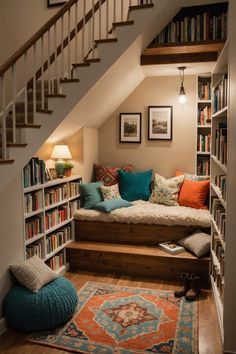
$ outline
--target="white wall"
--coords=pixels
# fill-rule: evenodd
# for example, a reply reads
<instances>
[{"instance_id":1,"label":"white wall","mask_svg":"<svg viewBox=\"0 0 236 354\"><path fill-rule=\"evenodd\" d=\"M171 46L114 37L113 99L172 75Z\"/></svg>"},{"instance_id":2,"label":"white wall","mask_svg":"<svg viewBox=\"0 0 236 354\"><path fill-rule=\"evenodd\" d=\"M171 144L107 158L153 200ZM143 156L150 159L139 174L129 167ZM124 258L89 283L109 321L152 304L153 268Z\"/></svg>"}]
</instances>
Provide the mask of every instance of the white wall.
<instances>
[{"instance_id":1,"label":"white wall","mask_svg":"<svg viewBox=\"0 0 236 354\"><path fill-rule=\"evenodd\" d=\"M47 8L47 0L0 0L0 41L1 45L0 56L0 65L2 64L18 49L45 23L61 8L59 7L55 7Z\"/></svg>"},{"instance_id":2,"label":"white wall","mask_svg":"<svg viewBox=\"0 0 236 354\"><path fill-rule=\"evenodd\" d=\"M184 83L187 95L187 102L182 108L178 101L178 97L180 82L178 75L173 77L152 77L146 78L120 106L108 120L103 125L99 130L99 162L113 166L120 166L127 163L131 163L136 170L143 170L151 168L155 171L167 177L171 177L177 168L190 172L194 172L195 168L196 114L196 76L186 76ZM148 106L154 106L157 105L173 105L173 136L172 141L148 141L147 135L148 121ZM119 112L142 112L142 144L129 144L119 143Z\"/></svg>"}]
</instances>

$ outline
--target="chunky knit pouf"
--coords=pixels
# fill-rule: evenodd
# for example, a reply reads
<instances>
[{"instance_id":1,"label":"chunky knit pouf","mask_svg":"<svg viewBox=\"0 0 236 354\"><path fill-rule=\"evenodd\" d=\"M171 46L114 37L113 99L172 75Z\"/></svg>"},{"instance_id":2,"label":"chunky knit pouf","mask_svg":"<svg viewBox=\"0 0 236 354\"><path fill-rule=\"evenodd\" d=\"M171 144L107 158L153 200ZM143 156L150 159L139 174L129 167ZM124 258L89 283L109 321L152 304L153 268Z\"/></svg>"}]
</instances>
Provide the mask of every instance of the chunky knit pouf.
<instances>
[{"instance_id":1,"label":"chunky knit pouf","mask_svg":"<svg viewBox=\"0 0 236 354\"><path fill-rule=\"evenodd\" d=\"M20 285L15 285L6 297L4 301L4 311L7 321L15 328L21 331L27 331L27 332L40 330L48 330L61 325L71 318L76 308L78 301L77 293L71 282L63 277L59 277L50 283L41 288L38 293L34 293Z\"/></svg>"}]
</instances>

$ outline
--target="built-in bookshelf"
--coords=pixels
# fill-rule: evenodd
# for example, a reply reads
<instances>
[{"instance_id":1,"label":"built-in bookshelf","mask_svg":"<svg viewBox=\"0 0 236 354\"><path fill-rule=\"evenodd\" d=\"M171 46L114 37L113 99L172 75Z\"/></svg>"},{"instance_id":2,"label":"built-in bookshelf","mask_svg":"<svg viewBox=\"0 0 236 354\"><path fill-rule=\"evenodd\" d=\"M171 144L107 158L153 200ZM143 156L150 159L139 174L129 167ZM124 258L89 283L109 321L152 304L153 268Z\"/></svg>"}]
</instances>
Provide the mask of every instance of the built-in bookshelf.
<instances>
[{"instance_id":1,"label":"built-in bookshelf","mask_svg":"<svg viewBox=\"0 0 236 354\"><path fill-rule=\"evenodd\" d=\"M223 331L224 295L225 281L224 277L225 273L225 250L227 243L226 235L227 215L227 134L228 112L228 44L227 41L212 72L212 106L213 110L212 119L212 134L211 157L211 185L210 210L212 217L212 231L211 254L211 281L221 329L223 338Z\"/></svg>"},{"instance_id":2,"label":"built-in bookshelf","mask_svg":"<svg viewBox=\"0 0 236 354\"><path fill-rule=\"evenodd\" d=\"M227 36L227 11L228 7L227 3L223 2L217 4L186 7L182 8L172 20L152 42L149 47L154 47L159 45L189 43L193 43L207 41L213 41L226 40Z\"/></svg>"},{"instance_id":3,"label":"built-in bookshelf","mask_svg":"<svg viewBox=\"0 0 236 354\"><path fill-rule=\"evenodd\" d=\"M203 74L197 76L197 113L196 146L196 174L200 176L210 176L210 162L211 140L211 118L212 114L211 99L211 74Z\"/></svg>"},{"instance_id":4,"label":"built-in bookshelf","mask_svg":"<svg viewBox=\"0 0 236 354\"><path fill-rule=\"evenodd\" d=\"M74 239L74 225L73 221L75 212L80 206L80 201L79 186L82 181L81 177L76 175L68 177L46 181L45 174L45 165L43 161L37 158L33 158L25 167L23 171L23 186L24 194L23 198L24 202L24 234L25 258L27 259L36 254L41 258L55 271L62 273L66 270L66 258L65 247Z\"/></svg>"}]
</instances>

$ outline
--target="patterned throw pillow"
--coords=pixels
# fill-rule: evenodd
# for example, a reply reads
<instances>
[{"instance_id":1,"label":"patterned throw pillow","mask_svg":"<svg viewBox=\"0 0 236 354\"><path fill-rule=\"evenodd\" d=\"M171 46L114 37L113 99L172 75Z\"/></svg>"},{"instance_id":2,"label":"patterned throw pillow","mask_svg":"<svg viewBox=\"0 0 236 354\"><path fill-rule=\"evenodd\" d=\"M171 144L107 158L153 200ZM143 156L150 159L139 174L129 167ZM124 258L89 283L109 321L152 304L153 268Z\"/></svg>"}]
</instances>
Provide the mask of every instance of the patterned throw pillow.
<instances>
[{"instance_id":1,"label":"patterned throw pillow","mask_svg":"<svg viewBox=\"0 0 236 354\"><path fill-rule=\"evenodd\" d=\"M154 187L151 195L149 201L153 203L162 204L169 206L175 206L179 205L178 202L178 195L182 184L184 179L184 175L168 179L165 178L157 174L155 174Z\"/></svg>"},{"instance_id":2,"label":"patterned throw pillow","mask_svg":"<svg viewBox=\"0 0 236 354\"><path fill-rule=\"evenodd\" d=\"M110 186L118 183L118 170L120 169L126 172L131 172L132 166L133 165L126 165L120 168L121 167L107 167L100 164L95 164L95 175L96 181L103 181L104 185L106 186Z\"/></svg>"},{"instance_id":3,"label":"patterned throw pillow","mask_svg":"<svg viewBox=\"0 0 236 354\"><path fill-rule=\"evenodd\" d=\"M101 186L101 190L104 200L109 200L114 199L121 198L119 191L119 185L117 184L110 186Z\"/></svg>"},{"instance_id":4,"label":"patterned throw pillow","mask_svg":"<svg viewBox=\"0 0 236 354\"><path fill-rule=\"evenodd\" d=\"M176 178L178 176L184 175L185 176L185 180L198 181L202 181L209 180L209 177L205 176L201 176L197 175L184 172L180 170L176 170L175 174Z\"/></svg>"}]
</instances>

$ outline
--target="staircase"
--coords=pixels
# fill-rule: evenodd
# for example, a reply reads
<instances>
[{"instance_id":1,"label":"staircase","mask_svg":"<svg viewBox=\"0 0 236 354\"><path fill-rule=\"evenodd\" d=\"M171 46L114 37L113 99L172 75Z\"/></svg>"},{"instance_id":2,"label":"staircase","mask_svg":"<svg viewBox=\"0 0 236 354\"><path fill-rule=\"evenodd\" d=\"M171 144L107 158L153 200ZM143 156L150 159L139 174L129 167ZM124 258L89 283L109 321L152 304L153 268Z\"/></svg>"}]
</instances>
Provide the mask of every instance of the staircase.
<instances>
[{"instance_id":1,"label":"staircase","mask_svg":"<svg viewBox=\"0 0 236 354\"><path fill-rule=\"evenodd\" d=\"M174 6L170 0L109 0L87 1L83 0L69 0L57 14L47 23L19 50L0 68L0 162L1 178L0 193L9 182L20 173L23 167L55 129L78 103L81 99L118 59L132 43L146 31L147 35L145 46L156 32L156 20L164 10L165 15L159 21L161 27L178 9L178 0Z\"/></svg>"}]
</instances>

